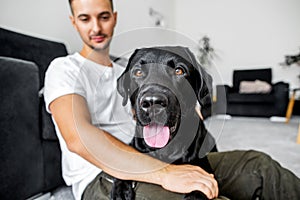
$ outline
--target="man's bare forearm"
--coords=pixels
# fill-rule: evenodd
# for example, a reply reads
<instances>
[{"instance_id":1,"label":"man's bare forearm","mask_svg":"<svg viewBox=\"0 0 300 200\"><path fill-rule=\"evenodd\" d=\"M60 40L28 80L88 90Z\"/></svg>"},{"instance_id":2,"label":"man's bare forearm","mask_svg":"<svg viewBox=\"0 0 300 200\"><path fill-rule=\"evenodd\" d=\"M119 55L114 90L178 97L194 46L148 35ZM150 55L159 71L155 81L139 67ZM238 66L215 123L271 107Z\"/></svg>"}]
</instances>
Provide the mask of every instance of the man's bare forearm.
<instances>
[{"instance_id":1,"label":"man's bare forearm","mask_svg":"<svg viewBox=\"0 0 300 200\"><path fill-rule=\"evenodd\" d=\"M160 185L166 189L175 192L184 193L188 193L195 190L199 190L203 192L210 198L217 196L218 192L218 188L216 180L209 174L199 167L190 165L176 165L168 164L141 153L126 144L123 143L108 133L92 125L89 112L84 98L78 95L67 95L57 99L50 105L50 109L55 120L66 143L69 150L77 154L83 158L111 175L120 179L131 180L146 182Z\"/></svg>"}]
</instances>

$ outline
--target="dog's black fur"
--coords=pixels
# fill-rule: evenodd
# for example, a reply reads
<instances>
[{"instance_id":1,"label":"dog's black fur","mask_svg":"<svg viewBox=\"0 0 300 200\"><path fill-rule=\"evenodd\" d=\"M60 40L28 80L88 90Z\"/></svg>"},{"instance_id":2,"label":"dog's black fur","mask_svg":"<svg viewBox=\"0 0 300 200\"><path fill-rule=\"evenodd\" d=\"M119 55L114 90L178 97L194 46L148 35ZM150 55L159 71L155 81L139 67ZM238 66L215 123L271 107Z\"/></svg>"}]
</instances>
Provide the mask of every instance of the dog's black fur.
<instances>
[{"instance_id":1,"label":"dog's black fur","mask_svg":"<svg viewBox=\"0 0 300 200\"><path fill-rule=\"evenodd\" d=\"M156 47L150 48L137 49L130 58L127 67L122 75L118 78L118 90L123 98L123 105L126 105L129 97L136 120L136 130L135 135L130 145L140 151L163 161L178 164L190 164L200 166L208 172L213 173L207 158L205 154L212 149L214 145L205 149L202 145L207 133L203 122L195 112L195 106L198 99L202 109L202 113L209 113L211 105L211 85L212 79L201 67L190 50L184 47ZM143 136L143 127L150 125L169 127L170 136L167 144L160 147L151 146L145 140ZM112 199L134 199L134 192L131 181L123 181L115 178L111 195ZM207 199L203 193L197 191L185 195L184 199Z\"/></svg>"}]
</instances>

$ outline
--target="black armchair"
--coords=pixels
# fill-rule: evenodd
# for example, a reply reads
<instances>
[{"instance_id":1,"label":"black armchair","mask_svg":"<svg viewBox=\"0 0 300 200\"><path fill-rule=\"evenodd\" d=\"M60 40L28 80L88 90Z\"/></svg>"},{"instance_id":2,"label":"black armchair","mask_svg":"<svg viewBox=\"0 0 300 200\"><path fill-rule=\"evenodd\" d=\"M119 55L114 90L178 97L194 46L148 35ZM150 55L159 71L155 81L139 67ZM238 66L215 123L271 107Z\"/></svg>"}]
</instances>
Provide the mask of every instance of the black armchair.
<instances>
[{"instance_id":1,"label":"black armchair","mask_svg":"<svg viewBox=\"0 0 300 200\"><path fill-rule=\"evenodd\" d=\"M272 68L266 68L264 69L242 70L235 70L233 73L233 86L225 85L217 85L217 91L216 113L219 114L227 114L237 116L251 116L262 117L281 116L285 116L289 98L289 83L280 82L273 84L272 81ZM242 92L240 88L242 81L255 81L257 80L262 81L267 85L271 86L270 91L262 92L261 91L255 92Z\"/></svg>"}]
</instances>

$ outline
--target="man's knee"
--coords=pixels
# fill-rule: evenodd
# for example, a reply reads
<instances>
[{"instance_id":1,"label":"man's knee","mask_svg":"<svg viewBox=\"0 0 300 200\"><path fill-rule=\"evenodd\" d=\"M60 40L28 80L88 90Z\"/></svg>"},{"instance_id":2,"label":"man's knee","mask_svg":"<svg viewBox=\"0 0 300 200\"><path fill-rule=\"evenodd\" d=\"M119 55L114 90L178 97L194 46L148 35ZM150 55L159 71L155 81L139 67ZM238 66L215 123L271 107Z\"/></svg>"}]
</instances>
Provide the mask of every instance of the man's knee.
<instances>
[{"instance_id":1,"label":"man's knee","mask_svg":"<svg viewBox=\"0 0 300 200\"><path fill-rule=\"evenodd\" d=\"M134 199L145 200L151 200L149 199L162 200L168 199L177 200L182 200L183 196L182 194L175 193L168 191L164 189L160 186L152 184L140 182L138 182L135 188L136 198Z\"/></svg>"},{"instance_id":2,"label":"man's knee","mask_svg":"<svg viewBox=\"0 0 300 200\"><path fill-rule=\"evenodd\" d=\"M270 169L275 167L275 168L279 166L279 165L276 161L271 158L271 156L263 152L258 151L254 150L250 150L246 152L249 162L253 162L255 166L254 169L259 170L264 170L262 169L270 170Z\"/></svg>"}]
</instances>

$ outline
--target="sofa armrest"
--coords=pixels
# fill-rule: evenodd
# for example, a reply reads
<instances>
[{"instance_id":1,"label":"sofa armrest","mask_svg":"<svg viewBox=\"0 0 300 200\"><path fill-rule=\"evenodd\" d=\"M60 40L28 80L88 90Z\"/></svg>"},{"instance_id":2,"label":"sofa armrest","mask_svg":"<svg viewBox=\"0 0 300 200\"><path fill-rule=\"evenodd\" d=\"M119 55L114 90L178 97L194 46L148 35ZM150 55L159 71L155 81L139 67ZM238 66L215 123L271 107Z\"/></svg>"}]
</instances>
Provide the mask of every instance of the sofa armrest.
<instances>
[{"instance_id":1,"label":"sofa armrest","mask_svg":"<svg viewBox=\"0 0 300 200\"><path fill-rule=\"evenodd\" d=\"M0 176L1 183L0 188L0 193L1 199L26 199L42 191L44 179L43 166L43 154L42 143L40 139L39 126L39 100L38 96L39 84L39 75L38 68L34 63L10 58L0 57L0 86L1 90L0 95L0 148L1 146L0 157L1 161Z\"/></svg>"},{"instance_id":2,"label":"sofa armrest","mask_svg":"<svg viewBox=\"0 0 300 200\"><path fill-rule=\"evenodd\" d=\"M278 110L278 115L283 116L285 115L289 100L289 84L284 82L279 82L272 85L272 92L275 98L275 105L277 112Z\"/></svg>"},{"instance_id":3,"label":"sofa armrest","mask_svg":"<svg viewBox=\"0 0 300 200\"><path fill-rule=\"evenodd\" d=\"M46 110L44 99L42 94L40 97L40 114L41 122L42 136L41 136L43 140L56 141L58 142L58 138L56 134L55 127L52 120L51 116Z\"/></svg>"},{"instance_id":4,"label":"sofa armrest","mask_svg":"<svg viewBox=\"0 0 300 200\"><path fill-rule=\"evenodd\" d=\"M228 85L217 85L216 88L217 100L220 99L227 99L227 95L232 92L233 92L233 88Z\"/></svg>"},{"instance_id":5,"label":"sofa armrest","mask_svg":"<svg viewBox=\"0 0 300 200\"><path fill-rule=\"evenodd\" d=\"M220 114L226 114L227 108L227 96L229 92L229 91L233 90L227 85L217 85L216 88L216 100L217 98L215 109L215 113Z\"/></svg>"},{"instance_id":6,"label":"sofa armrest","mask_svg":"<svg viewBox=\"0 0 300 200\"><path fill-rule=\"evenodd\" d=\"M289 92L289 84L284 82L278 82L274 84L272 84L272 90L275 92Z\"/></svg>"}]
</instances>

